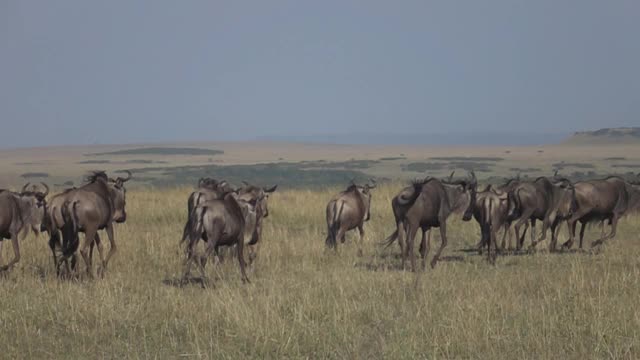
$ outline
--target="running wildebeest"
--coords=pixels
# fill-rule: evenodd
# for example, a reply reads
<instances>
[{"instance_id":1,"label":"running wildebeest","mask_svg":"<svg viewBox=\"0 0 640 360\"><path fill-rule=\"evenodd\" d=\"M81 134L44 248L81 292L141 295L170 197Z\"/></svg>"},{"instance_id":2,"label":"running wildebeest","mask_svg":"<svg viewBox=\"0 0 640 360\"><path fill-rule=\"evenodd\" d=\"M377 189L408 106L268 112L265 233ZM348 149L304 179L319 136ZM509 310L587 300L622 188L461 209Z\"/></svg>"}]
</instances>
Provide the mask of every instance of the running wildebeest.
<instances>
[{"instance_id":1,"label":"running wildebeest","mask_svg":"<svg viewBox=\"0 0 640 360\"><path fill-rule=\"evenodd\" d=\"M540 177L531 182L522 182L513 189L511 193L511 198L509 202L509 210L508 217L513 220L515 230L518 244L517 248L521 250L524 240L524 232L521 237L519 231L521 226L526 224L531 220L531 248L533 248L540 242L546 239L548 229L553 226L554 233L559 219L570 217L575 207L573 184L564 178L551 180L546 177ZM536 220L542 220L543 224L540 238L535 240L535 224ZM553 240L550 246L555 247Z\"/></svg>"},{"instance_id":2,"label":"running wildebeest","mask_svg":"<svg viewBox=\"0 0 640 360\"><path fill-rule=\"evenodd\" d=\"M462 220L469 221L472 217L472 206L475 202L477 187L477 180L472 170L469 179L450 182L440 180L433 178L427 178L421 184L415 183L410 187L404 189L392 201L392 205L400 208L394 208L397 228L384 242L387 247L397 239L402 242L402 232L406 233L406 247L402 253L402 265L404 269L406 258L410 257L412 269L415 273L415 257L413 253L414 239L419 228L422 230L422 240L425 245L421 247L422 263L424 268L430 245L430 237L425 236L431 227L440 227L441 245L431 262L431 268L435 267L447 243L446 230L446 221L451 214L464 211ZM413 201L396 201L401 197Z\"/></svg>"},{"instance_id":3,"label":"running wildebeest","mask_svg":"<svg viewBox=\"0 0 640 360\"><path fill-rule=\"evenodd\" d=\"M113 223L122 223L126 221L126 190L123 184L133 177L129 171L126 178L109 179L103 171L96 171L87 177L87 184L77 188L69 189L51 198L49 208L46 227L50 236L49 245L52 251L57 274L60 275L60 267L63 262L68 263L70 256L75 264L75 253L79 249L87 267L86 271L89 276L93 276L90 250L96 244L101 260L100 274L103 274L106 270L109 261L117 249L113 230ZM102 244L97 232L105 229L110 243L110 249L105 259ZM78 231L85 234L84 241L80 242Z\"/></svg>"},{"instance_id":4,"label":"running wildebeest","mask_svg":"<svg viewBox=\"0 0 640 360\"><path fill-rule=\"evenodd\" d=\"M374 180L373 184L366 183L363 187L353 183L345 190L334 196L329 202L326 207L327 236L325 242L326 246L334 249L337 253L337 243L339 239L344 244L346 232L357 228L359 232L358 255L362 256L362 247L365 234L363 224L370 219L371 191L376 185Z\"/></svg>"},{"instance_id":5,"label":"running wildebeest","mask_svg":"<svg viewBox=\"0 0 640 360\"><path fill-rule=\"evenodd\" d=\"M631 185L621 178L617 176L611 176L604 179L596 180L581 181L574 184L575 190L576 209L572 215L567 221L569 229L569 240L563 244L563 248L571 248L574 241L577 222L581 222L580 239L579 247L582 248L585 228L586 224L593 222L599 222L608 221L611 226L611 233L592 243L592 247L602 244L605 240L614 238L616 234L616 230L618 221L625 213L629 207L629 194Z\"/></svg>"},{"instance_id":6,"label":"running wildebeest","mask_svg":"<svg viewBox=\"0 0 640 360\"><path fill-rule=\"evenodd\" d=\"M38 191L34 186L30 191L28 188L30 184L28 182L22 189L22 191L18 193L7 190L0 190L0 266L1 264L1 254L3 239L11 239L14 252L14 258L6 265L0 267L0 271L8 270L20 260L19 239L20 232L24 232L25 238L30 229L35 233L38 234L46 213L46 197L49 193L49 189L47 185L42 182L45 192Z\"/></svg>"},{"instance_id":7,"label":"running wildebeest","mask_svg":"<svg viewBox=\"0 0 640 360\"><path fill-rule=\"evenodd\" d=\"M237 253L241 274L243 281L249 282L245 269L245 261L243 251L244 247L245 217L255 210L256 203L239 203L234 192L223 194L222 198L199 203L193 210L189 222L188 241L186 251L185 271L182 279L187 279L190 274L191 263L195 260L200 268L203 280L206 278L204 269L208 258L215 252L218 246L236 246ZM208 242L205 253L201 258L197 256L195 247L201 239Z\"/></svg>"}]
</instances>

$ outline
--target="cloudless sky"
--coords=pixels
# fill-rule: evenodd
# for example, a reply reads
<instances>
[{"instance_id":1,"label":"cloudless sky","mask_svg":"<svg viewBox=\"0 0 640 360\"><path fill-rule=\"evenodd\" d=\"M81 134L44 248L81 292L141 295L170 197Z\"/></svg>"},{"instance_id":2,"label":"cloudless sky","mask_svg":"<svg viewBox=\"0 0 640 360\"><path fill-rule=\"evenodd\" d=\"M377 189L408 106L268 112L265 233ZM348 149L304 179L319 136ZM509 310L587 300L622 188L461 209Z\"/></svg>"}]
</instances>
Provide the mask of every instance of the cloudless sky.
<instances>
[{"instance_id":1,"label":"cloudless sky","mask_svg":"<svg viewBox=\"0 0 640 360\"><path fill-rule=\"evenodd\" d=\"M116 143L199 140L231 140L273 135L305 135L354 132L391 133L436 133L480 131L529 131L560 132L640 124L640 0L617 0L351 1L341 0L305 1L120 1L58 0L54 1L0 0L0 147L65 144Z\"/></svg>"}]
</instances>

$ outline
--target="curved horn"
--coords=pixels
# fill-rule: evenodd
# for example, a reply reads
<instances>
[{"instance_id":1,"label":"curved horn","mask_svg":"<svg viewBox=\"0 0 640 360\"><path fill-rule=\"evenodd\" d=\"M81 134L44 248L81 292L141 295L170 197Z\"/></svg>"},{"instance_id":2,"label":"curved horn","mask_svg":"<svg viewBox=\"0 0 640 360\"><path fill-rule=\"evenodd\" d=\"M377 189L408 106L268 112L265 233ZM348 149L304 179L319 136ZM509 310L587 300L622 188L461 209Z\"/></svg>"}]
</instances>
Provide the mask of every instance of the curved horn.
<instances>
[{"instance_id":1,"label":"curved horn","mask_svg":"<svg viewBox=\"0 0 640 360\"><path fill-rule=\"evenodd\" d=\"M30 184L30 182L27 182L23 187L21 191L21 192L25 193L23 192L26 192Z\"/></svg>"},{"instance_id":2,"label":"curved horn","mask_svg":"<svg viewBox=\"0 0 640 360\"><path fill-rule=\"evenodd\" d=\"M451 182L455 173L455 170L453 170L450 175L448 179L449 182Z\"/></svg>"},{"instance_id":3,"label":"curved horn","mask_svg":"<svg viewBox=\"0 0 640 360\"><path fill-rule=\"evenodd\" d=\"M206 178L202 177L198 180L198 187L202 187L204 185L205 179Z\"/></svg>"},{"instance_id":4,"label":"curved horn","mask_svg":"<svg viewBox=\"0 0 640 360\"><path fill-rule=\"evenodd\" d=\"M45 188L45 192L43 193L42 194L43 197L45 197L49 194L49 190L50 190L47 184L43 182L41 182L42 186Z\"/></svg>"},{"instance_id":5,"label":"curved horn","mask_svg":"<svg viewBox=\"0 0 640 360\"><path fill-rule=\"evenodd\" d=\"M560 170L556 169L555 170L553 176L555 178L559 177L558 176L558 171Z\"/></svg>"},{"instance_id":6,"label":"curved horn","mask_svg":"<svg viewBox=\"0 0 640 360\"><path fill-rule=\"evenodd\" d=\"M265 188L267 187L263 188L263 190L264 192L269 193L275 192L278 186L277 184L275 185L274 186L270 188Z\"/></svg>"},{"instance_id":7,"label":"curved horn","mask_svg":"<svg viewBox=\"0 0 640 360\"><path fill-rule=\"evenodd\" d=\"M242 182L246 187L247 185L247 187L251 185L246 181L243 180Z\"/></svg>"},{"instance_id":8,"label":"curved horn","mask_svg":"<svg viewBox=\"0 0 640 360\"><path fill-rule=\"evenodd\" d=\"M129 181L132 177L132 173L128 170L124 170L125 173L127 173L127 177L125 178L119 178L123 183Z\"/></svg>"}]
</instances>

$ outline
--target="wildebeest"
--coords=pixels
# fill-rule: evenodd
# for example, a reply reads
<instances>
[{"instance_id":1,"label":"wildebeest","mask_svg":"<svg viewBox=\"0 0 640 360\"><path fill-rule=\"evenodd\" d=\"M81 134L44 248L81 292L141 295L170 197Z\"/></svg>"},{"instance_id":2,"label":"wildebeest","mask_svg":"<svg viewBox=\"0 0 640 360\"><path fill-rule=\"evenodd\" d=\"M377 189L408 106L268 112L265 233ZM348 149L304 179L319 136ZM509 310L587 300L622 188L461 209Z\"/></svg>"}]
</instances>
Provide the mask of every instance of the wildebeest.
<instances>
[{"instance_id":1,"label":"wildebeest","mask_svg":"<svg viewBox=\"0 0 640 360\"><path fill-rule=\"evenodd\" d=\"M20 260L19 239L20 233L24 231L25 237L30 228L36 235L39 231L46 212L46 196L48 195L49 189L47 185L42 182L45 192L39 191L34 187L30 191L28 182L19 193L6 190L0 190L0 266L1 264L1 254L3 239L11 239L14 252L14 258L6 265L0 267L0 271L4 271L12 267Z\"/></svg>"},{"instance_id":2,"label":"wildebeest","mask_svg":"<svg viewBox=\"0 0 640 360\"><path fill-rule=\"evenodd\" d=\"M263 220L269 216L268 200L270 195L277 190L277 185L270 187L260 187L243 182L245 186L237 190L238 195L236 199L240 202L251 203L255 204L255 211L249 212L245 219L245 245L248 245L249 259L250 265L254 262L258 255L259 248L262 243Z\"/></svg>"},{"instance_id":3,"label":"wildebeest","mask_svg":"<svg viewBox=\"0 0 640 360\"><path fill-rule=\"evenodd\" d=\"M132 176L128 170L126 178L109 179L103 171L96 171L87 177L87 183L79 188L68 189L50 199L49 212L46 227L50 235L49 245L53 254L56 271L60 276L60 265L71 257L75 257L75 253L79 249L87 268L87 274L92 275L91 254L89 250L96 244L101 260L101 274L106 271L108 263L117 249L113 230L113 222L122 223L126 221L126 190L123 184L130 180ZM105 259L102 243L96 231L105 229L110 243L110 249ZM85 234L84 241L80 242L78 231Z\"/></svg>"},{"instance_id":4,"label":"wildebeest","mask_svg":"<svg viewBox=\"0 0 640 360\"><path fill-rule=\"evenodd\" d=\"M572 215L567 221L569 229L569 240L563 244L563 248L571 248L574 241L577 222L581 222L580 239L580 248L582 248L585 227L587 223L596 222L608 221L611 226L611 233L592 243L592 247L602 244L605 240L614 238L616 234L616 230L618 221L625 213L629 207L629 190L632 185L627 183L624 179L616 176L611 176L604 179L583 181L574 183L575 191L576 209Z\"/></svg>"},{"instance_id":5,"label":"wildebeest","mask_svg":"<svg viewBox=\"0 0 640 360\"><path fill-rule=\"evenodd\" d=\"M519 184L512 190L512 194L509 203L509 210L508 217L513 220L515 230L518 241L518 249L521 249L524 241L524 232L521 237L519 231L521 226L526 224L531 220L531 248L535 247L538 243L546 239L547 231L550 227L554 233L559 220L570 217L575 208L574 191L573 186L569 180L563 178L552 180L546 177L540 177L531 182L523 182ZM536 220L542 220L543 223L540 238L535 240L535 224ZM555 246L553 239L551 240L551 249L553 250Z\"/></svg>"},{"instance_id":6,"label":"wildebeest","mask_svg":"<svg viewBox=\"0 0 640 360\"><path fill-rule=\"evenodd\" d=\"M502 240L501 249L504 250L506 238L509 237L509 248L512 249L512 236L514 231L511 225L513 219L508 217L508 202L510 197L509 195L515 187L521 183L519 174L517 177L510 179L506 182L498 187L488 186L482 192L478 192L476 196L476 203L472 204L473 208L474 217L480 225L481 213L483 206L483 199L490 191L502 195L507 194L507 209L504 209L504 221L502 221L502 225L504 232ZM481 254L483 248L487 245L486 242L487 238L481 230L481 239L476 246L476 247ZM528 222L526 225L523 234L528 230Z\"/></svg>"},{"instance_id":7,"label":"wildebeest","mask_svg":"<svg viewBox=\"0 0 640 360\"><path fill-rule=\"evenodd\" d=\"M481 243L487 246L488 258L490 262L494 263L497 253L497 233L499 229L504 228L504 233L502 243L503 250L505 246L505 240L509 231L509 222L507 217L509 204L509 197L507 192L495 189L490 184L482 192L478 192L475 203L473 206L473 211L474 217L479 224L481 229L482 238ZM493 245L494 251L492 255L491 248Z\"/></svg>"},{"instance_id":8,"label":"wildebeest","mask_svg":"<svg viewBox=\"0 0 640 360\"><path fill-rule=\"evenodd\" d=\"M245 261L243 252L244 246L245 217L255 211L255 203L239 203L236 199L236 194L228 191L222 198L199 203L193 210L189 224L185 266L184 279L188 279L192 262L196 261L201 271L203 280L206 276L204 270L207 259L214 253L218 246L235 246L243 281L249 281L245 269ZM195 247L201 239L207 241L205 253L201 258L197 256Z\"/></svg>"},{"instance_id":9,"label":"wildebeest","mask_svg":"<svg viewBox=\"0 0 640 360\"><path fill-rule=\"evenodd\" d=\"M363 187L353 183L345 190L334 196L329 202L326 207L327 236L325 242L326 246L337 251L337 241L339 240L344 244L346 232L357 228L359 232L358 251L358 255L362 255L362 247L365 234L363 224L370 219L370 210L372 193L370 191L376 187L375 181L373 184L366 183Z\"/></svg>"},{"instance_id":10,"label":"wildebeest","mask_svg":"<svg viewBox=\"0 0 640 360\"><path fill-rule=\"evenodd\" d=\"M421 247L422 263L424 267L430 247L430 237L425 236L431 227L440 227L441 245L431 262L431 268L435 267L447 243L446 230L446 222L451 213L464 211L463 220L468 222L472 217L472 204L474 204L477 190L477 180L474 173L470 172L469 179L450 182L429 178L420 183L415 183L410 187L404 189L391 201L396 221L396 230L383 242L388 246L398 239L402 247L402 232L406 233L406 247L402 252L402 265L404 269L407 256L411 259L412 270L415 271L415 257L413 253L414 239L419 228L422 229L422 241L425 245Z\"/></svg>"},{"instance_id":11,"label":"wildebeest","mask_svg":"<svg viewBox=\"0 0 640 360\"><path fill-rule=\"evenodd\" d=\"M180 242L182 245L187 238L189 230L191 226L190 221L192 213L196 206L204 202L212 200L220 199L223 194L230 192L234 190L226 180L219 181L211 178L200 178L198 182L198 188L189 195L187 205L187 221L183 230L183 236Z\"/></svg>"}]
</instances>

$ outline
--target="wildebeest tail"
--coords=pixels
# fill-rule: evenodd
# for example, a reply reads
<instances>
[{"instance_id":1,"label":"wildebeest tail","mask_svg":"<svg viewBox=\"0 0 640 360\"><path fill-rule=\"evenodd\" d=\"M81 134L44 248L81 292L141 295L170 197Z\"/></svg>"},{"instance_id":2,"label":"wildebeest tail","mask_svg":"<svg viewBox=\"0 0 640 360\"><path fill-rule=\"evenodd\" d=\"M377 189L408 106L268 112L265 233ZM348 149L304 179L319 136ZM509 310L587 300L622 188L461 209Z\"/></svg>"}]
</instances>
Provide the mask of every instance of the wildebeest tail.
<instances>
[{"instance_id":1,"label":"wildebeest tail","mask_svg":"<svg viewBox=\"0 0 640 360\"><path fill-rule=\"evenodd\" d=\"M205 206L197 206L192 213L192 215L188 221L189 227L189 231L188 236L190 244L195 244L201 236L203 232L203 219L206 212L208 208Z\"/></svg>"},{"instance_id":2,"label":"wildebeest tail","mask_svg":"<svg viewBox=\"0 0 640 360\"><path fill-rule=\"evenodd\" d=\"M384 240L381 243L380 241L380 245L385 247L386 248L390 246L392 244L397 240L399 231L398 226L395 231Z\"/></svg>"},{"instance_id":3,"label":"wildebeest tail","mask_svg":"<svg viewBox=\"0 0 640 360\"><path fill-rule=\"evenodd\" d=\"M404 193L397 196L397 201L398 204L404 207L411 207L415 202L421 193L424 185L434 179L430 178L426 180L414 181L412 183L412 193L406 197Z\"/></svg>"},{"instance_id":4,"label":"wildebeest tail","mask_svg":"<svg viewBox=\"0 0 640 360\"><path fill-rule=\"evenodd\" d=\"M192 225L191 222L193 215L195 209L200 202L200 199L202 195L201 193L197 193L193 193L189 196L188 203L188 214L186 223L183 230L183 235L180 241L179 245L181 246L186 240L189 236L190 230Z\"/></svg>"},{"instance_id":5,"label":"wildebeest tail","mask_svg":"<svg viewBox=\"0 0 640 360\"><path fill-rule=\"evenodd\" d=\"M66 201L61 208L61 213L64 224L63 229L62 250L65 255L75 252L79 243L78 233L79 229L79 218L77 212L78 201L74 201L73 203Z\"/></svg>"},{"instance_id":6,"label":"wildebeest tail","mask_svg":"<svg viewBox=\"0 0 640 360\"><path fill-rule=\"evenodd\" d=\"M337 243L337 234L340 228L341 223L340 221L342 213L344 206L344 201L338 201L333 202L332 209L332 215L333 215L328 224L328 232L327 237L325 242L327 246L331 247L335 247ZM340 207L338 209L338 203L340 203Z\"/></svg>"}]
</instances>

